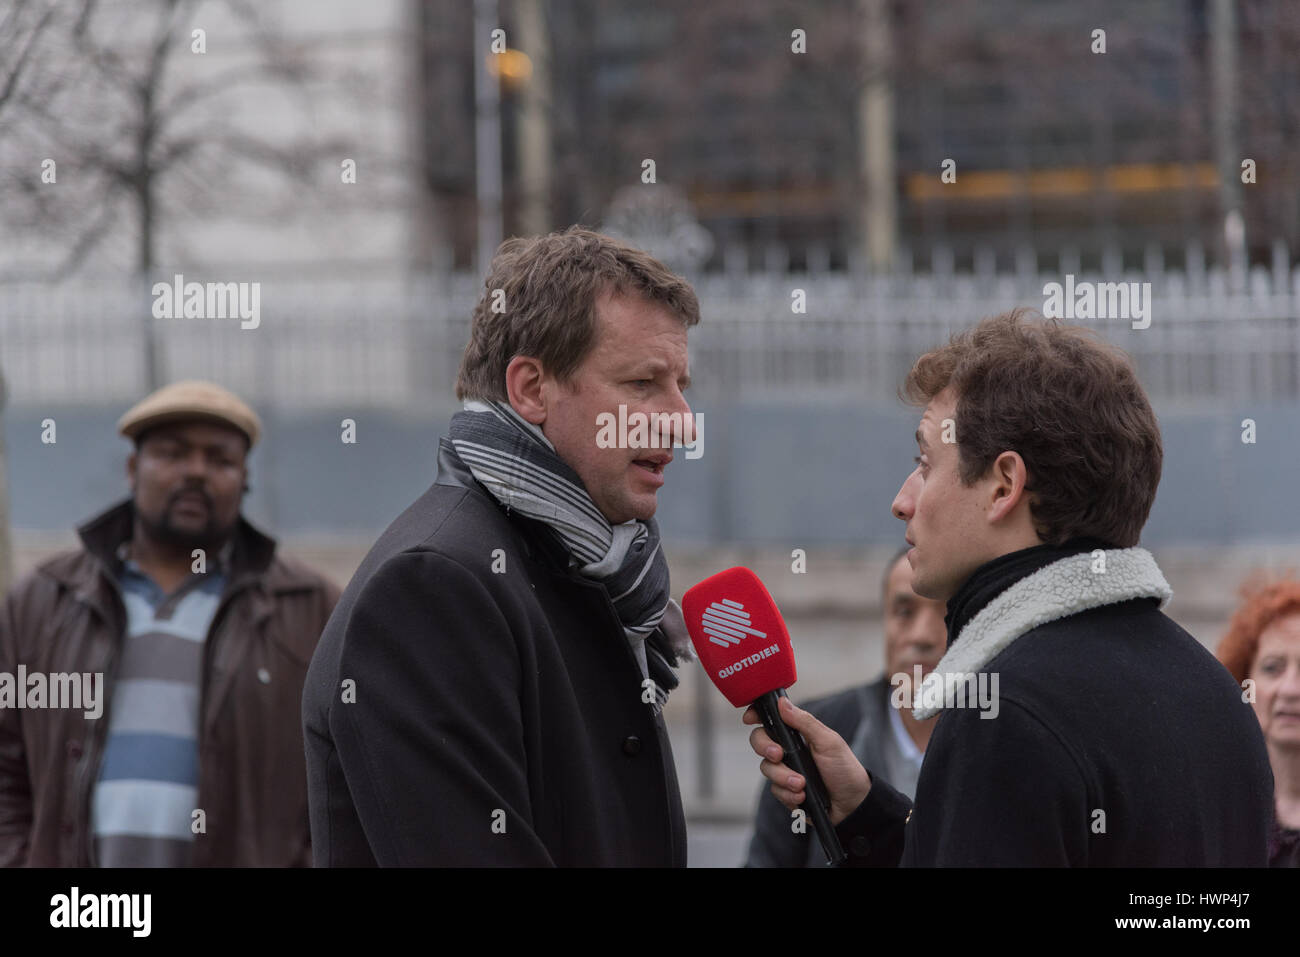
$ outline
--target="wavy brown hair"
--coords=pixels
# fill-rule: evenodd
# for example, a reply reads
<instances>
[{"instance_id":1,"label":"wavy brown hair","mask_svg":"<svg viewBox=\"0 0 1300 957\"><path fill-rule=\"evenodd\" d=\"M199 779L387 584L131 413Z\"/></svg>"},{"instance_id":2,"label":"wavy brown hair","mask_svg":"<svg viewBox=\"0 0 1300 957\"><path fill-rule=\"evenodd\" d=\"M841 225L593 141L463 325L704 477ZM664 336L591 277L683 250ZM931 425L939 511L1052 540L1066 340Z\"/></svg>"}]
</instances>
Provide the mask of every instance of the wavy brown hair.
<instances>
[{"instance_id":1,"label":"wavy brown hair","mask_svg":"<svg viewBox=\"0 0 1300 957\"><path fill-rule=\"evenodd\" d=\"M961 482L968 486L986 474L1000 453L1015 450L1026 463L1031 516L1043 542L1058 545L1074 537L1091 536L1121 548L1136 545L1152 506L1162 470L1162 442L1156 418L1129 357L1088 330L1059 324L1024 309L985 319L917 360L899 391L904 400L923 407L950 385L956 393L956 434Z\"/></svg>"},{"instance_id":2,"label":"wavy brown hair","mask_svg":"<svg viewBox=\"0 0 1300 957\"><path fill-rule=\"evenodd\" d=\"M1282 578L1271 578L1256 572L1240 589L1240 602L1216 651L1217 657L1233 675L1239 684L1249 677L1257 655L1260 636L1275 621L1293 614L1300 614L1300 582L1293 572Z\"/></svg>"},{"instance_id":3,"label":"wavy brown hair","mask_svg":"<svg viewBox=\"0 0 1300 957\"><path fill-rule=\"evenodd\" d=\"M504 374L511 360L518 355L534 357L562 382L568 381L595 344L597 300L607 292L633 296L662 305L688 328L700 322L698 299L690 285L648 254L612 238L575 225L566 230L539 237L509 239L500 246L491 263L483 294L473 310L470 340L462 357L456 387L456 398L508 400ZM504 293L504 311L493 312L497 289Z\"/></svg>"}]
</instances>

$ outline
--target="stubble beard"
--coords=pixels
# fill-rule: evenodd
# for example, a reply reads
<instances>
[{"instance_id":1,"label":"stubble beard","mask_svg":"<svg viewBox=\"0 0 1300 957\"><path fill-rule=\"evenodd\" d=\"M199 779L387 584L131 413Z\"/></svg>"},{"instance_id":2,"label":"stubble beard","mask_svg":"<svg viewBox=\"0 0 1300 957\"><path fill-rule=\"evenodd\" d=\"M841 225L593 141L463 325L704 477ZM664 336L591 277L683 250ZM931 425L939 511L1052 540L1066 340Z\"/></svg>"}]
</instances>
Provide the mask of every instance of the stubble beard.
<instances>
[{"instance_id":1,"label":"stubble beard","mask_svg":"<svg viewBox=\"0 0 1300 957\"><path fill-rule=\"evenodd\" d=\"M233 526L225 528L218 525L210 500L208 506L208 519L203 528L197 531L178 526L172 519L172 510L176 504L171 502L157 519L136 508L136 514L142 528L148 538L161 545L179 550L190 551L198 548L212 554L223 545L233 531Z\"/></svg>"}]
</instances>

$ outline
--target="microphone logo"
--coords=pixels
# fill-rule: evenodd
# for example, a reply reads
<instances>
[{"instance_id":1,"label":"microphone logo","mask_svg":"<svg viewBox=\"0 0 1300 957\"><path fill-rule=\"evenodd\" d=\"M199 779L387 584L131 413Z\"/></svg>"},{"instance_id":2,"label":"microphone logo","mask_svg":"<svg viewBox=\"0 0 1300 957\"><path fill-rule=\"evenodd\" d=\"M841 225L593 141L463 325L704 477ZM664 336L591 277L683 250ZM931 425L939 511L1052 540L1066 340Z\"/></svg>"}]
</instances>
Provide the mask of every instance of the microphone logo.
<instances>
[{"instance_id":1,"label":"microphone logo","mask_svg":"<svg viewBox=\"0 0 1300 957\"><path fill-rule=\"evenodd\" d=\"M702 629L708 635L710 641L725 648L738 644L747 634L764 639L767 633L751 628L751 617L742 604L728 599L723 599L719 602L713 602L701 615Z\"/></svg>"}]
</instances>

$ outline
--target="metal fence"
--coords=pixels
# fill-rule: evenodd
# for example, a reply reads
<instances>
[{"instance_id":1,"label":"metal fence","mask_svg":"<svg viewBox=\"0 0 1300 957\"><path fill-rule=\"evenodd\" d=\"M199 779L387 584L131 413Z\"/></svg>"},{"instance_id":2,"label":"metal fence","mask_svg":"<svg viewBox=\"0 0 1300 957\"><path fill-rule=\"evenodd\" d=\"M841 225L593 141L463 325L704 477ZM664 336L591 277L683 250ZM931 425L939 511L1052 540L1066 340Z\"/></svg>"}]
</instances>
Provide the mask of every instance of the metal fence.
<instances>
[{"instance_id":1,"label":"metal fence","mask_svg":"<svg viewBox=\"0 0 1300 957\"><path fill-rule=\"evenodd\" d=\"M1019 306L1044 307L1044 285L1074 274L1077 282L1150 282L1152 302L1150 327L1136 330L1124 319L1083 321L1132 354L1151 396L1181 400L1288 399L1300 395L1300 273L1279 244L1272 267L1234 276L1189 248L1183 270L1169 270L1150 254L1138 269L1104 255L1098 271L1087 271L1067 254L1051 272L1025 257L1013 272L998 272L978 257L973 272L954 272L936 252L936 271L875 276L737 269L692 278L701 300L703 322L691 335L692 373L700 393L733 396L823 394L889 401L914 357L981 317ZM121 279L0 285L0 359L13 402L119 403L139 397L146 383L146 337L155 337L164 381L197 376L218 381L258 402L292 410L356 405L414 410L450 396L481 280L471 274L376 275L294 279L202 274L189 269L186 281L260 281L260 324L243 330L238 319L154 319L149 285ZM801 291L806 311L795 312Z\"/></svg>"}]
</instances>

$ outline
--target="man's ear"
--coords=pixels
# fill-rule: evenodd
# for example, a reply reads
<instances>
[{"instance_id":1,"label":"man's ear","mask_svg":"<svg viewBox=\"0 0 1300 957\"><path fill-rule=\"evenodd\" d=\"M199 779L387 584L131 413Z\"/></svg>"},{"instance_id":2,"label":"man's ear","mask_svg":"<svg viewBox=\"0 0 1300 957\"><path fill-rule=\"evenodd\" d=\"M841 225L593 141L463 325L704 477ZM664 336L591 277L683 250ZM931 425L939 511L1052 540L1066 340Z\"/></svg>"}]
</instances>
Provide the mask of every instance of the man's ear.
<instances>
[{"instance_id":1,"label":"man's ear","mask_svg":"<svg viewBox=\"0 0 1300 957\"><path fill-rule=\"evenodd\" d=\"M547 410L542 388L544 379L544 374L541 362L535 358L524 356L515 356L508 365L506 372L506 384L507 394L511 405L526 421L539 426L545 422Z\"/></svg>"},{"instance_id":2,"label":"man's ear","mask_svg":"<svg viewBox=\"0 0 1300 957\"><path fill-rule=\"evenodd\" d=\"M1020 455L1013 451L1005 451L999 455L992 465L991 470L992 483L991 488L992 497L988 510L988 520L995 522L1007 517L1023 502L1027 502L1029 494L1026 488L1028 477L1027 468Z\"/></svg>"},{"instance_id":3,"label":"man's ear","mask_svg":"<svg viewBox=\"0 0 1300 957\"><path fill-rule=\"evenodd\" d=\"M128 486L130 491L134 495L136 483L137 451L132 451L128 456L126 463L126 472L128 480Z\"/></svg>"}]
</instances>

